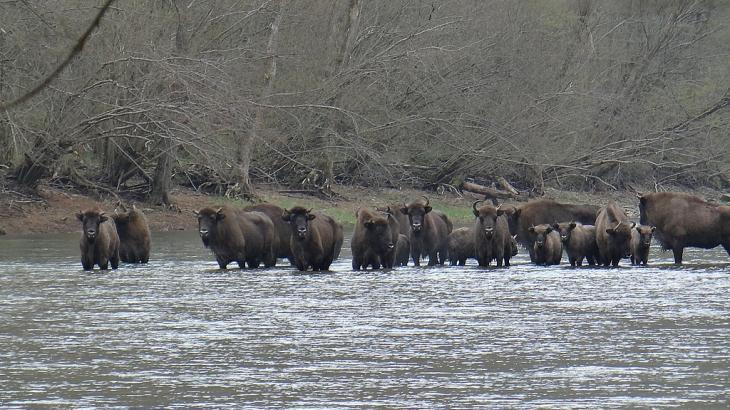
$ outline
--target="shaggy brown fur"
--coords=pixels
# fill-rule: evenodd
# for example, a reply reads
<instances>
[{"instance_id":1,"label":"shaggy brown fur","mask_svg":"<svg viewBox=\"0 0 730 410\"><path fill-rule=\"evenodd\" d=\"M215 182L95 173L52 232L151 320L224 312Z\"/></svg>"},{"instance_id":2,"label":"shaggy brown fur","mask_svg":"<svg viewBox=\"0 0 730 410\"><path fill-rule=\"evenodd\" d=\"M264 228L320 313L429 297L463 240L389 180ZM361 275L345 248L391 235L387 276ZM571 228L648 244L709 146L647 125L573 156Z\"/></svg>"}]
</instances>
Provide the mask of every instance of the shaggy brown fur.
<instances>
[{"instance_id":1,"label":"shaggy brown fur","mask_svg":"<svg viewBox=\"0 0 730 410\"><path fill-rule=\"evenodd\" d=\"M572 221L574 222L567 222L557 223L553 225L554 230L559 233L561 241L569 260L571 266L582 266L582 262L584 257L589 265L595 265L598 252L595 236L596 228L592 225L585 225Z\"/></svg>"},{"instance_id":2,"label":"shaggy brown fur","mask_svg":"<svg viewBox=\"0 0 730 410\"><path fill-rule=\"evenodd\" d=\"M552 226L548 224L540 224L536 226L528 228L528 231L533 238L533 251L535 259L533 262L538 265L555 265L559 264L562 257L562 244L558 232L554 230Z\"/></svg>"},{"instance_id":3,"label":"shaggy brown fur","mask_svg":"<svg viewBox=\"0 0 730 410\"><path fill-rule=\"evenodd\" d=\"M128 212L116 213L112 214L120 240L120 257L123 262L130 263L147 263L150 255L151 241L151 235L145 215L133 205L132 210Z\"/></svg>"},{"instance_id":4,"label":"shaggy brown fur","mask_svg":"<svg viewBox=\"0 0 730 410\"><path fill-rule=\"evenodd\" d=\"M606 207L602 208L597 217L596 222L596 241L599 252L599 263L605 266L618 266L620 259L630 255L630 247L631 230L636 224L630 221L622 209L612 200Z\"/></svg>"},{"instance_id":5,"label":"shaggy brown fur","mask_svg":"<svg viewBox=\"0 0 730 410\"><path fill-rule=\"evenodd\" d=\"M682 263L683 251L684 247L697 247L707 249L722 245L730 256L730 206L722 206L710 203L696 196L683 193L669 192L639 194L640 224L656 226L655 237L664 249L672 249L676 265Z\"/></svg>"},{"instance_id":6,"label":"shaggy brown fur","mask_svg":"<svg viewBox=\"0 0 730 410\"><path fill-rule=\"evenodd\" d=\"M630 248L631 254L631 263L635 266L640 264L647 265L651 241L656 227L640 225L635 227L631 232Z\"/></svg>"},{"instance_id":7,"label":"shaggy brown fur","mask_svg":"<svg viewBox=\"0 0 730 410\"><path fill-rule=\"evenodd\" d=\"M365 269L370 265L373 269L386 268L392 268L395 262L396 248L398 237L398 222L388 213L383 213L362 207L356 213L357 220L351 241L352 257L352 264L353 270Z\"/></svg>"},{"instance_id":8,"label":"shaggy brown fur","mask_svg":"<svg viewBox=\"0 0 730 410\"><path fill-rule=\"evenodd\" d=\"M541 224L552 224L564 221L575 221L583 224L590 225L594 224L599 208L598 206L590 205L582 205L559 203L553 200L545 199L539 199L531 201L512 210L512 206L505 205L505 210L512 233L517 235L517 241L524 246L530 251L531 260L533 260L532 250L533 246L532 237L529 233L529 227Z\"/></svg>"},{"instance_id":9,"label":"shaggy brown fur","mask_svg":"<svg viewBox=\"0 0 730 410\"><path fill-rule=\"evenodd\" d=\"M262 213L253 211L247 212L228 206L224 206L216 209L210 208L204 208L197 212L199 231L203 244L212 250L221 269L225 269L229 263L236 262L241 269L246 267L257 268L262 263L267 267L275 266L276 256L274 252L275 228L269 217Z\"/></svg>"},{"instance_id":10,"label":"shaggy brown fur","mask_svg":"<svg viewBox=\"0 0 730 410\"><path fill-rule=\"evenodd\" d=\"M294 259L295 265L301 272L311 268L316 271L328 270L333 260L339 256L343 240L343 233L342 226L329 216L321 214L315 214L305 208L297 206L289 210L285 209L281 219L289 223L291 232L290 245Z\"/></svg>"},{"instance_id":11,"label":"shaggy brown fur","mask_svg":"<svg viewBox=\"0 0 730 410\"><path fill-rule=\"evenodd\" d=\"M426 200L425 204L419 201L416 201L404 206L400 209L401 214L408 216L410 227L410 245L411 256L415 266L420 266L420 258L423 256L429 256L428 266L432 266L438 264L443 264L447 257L447 244L446 239L450 231L451 223L443 213L437 212L432 212L432 208L429 204L428 198L424 197Z\"/></svg>"},{"instance_id":12,"label":"shaggy brown fur","mask_svg":"<svg viewBox=\"0 0 730 410\"><path fill-rule=\"evenodd\" d=\"M293 259L290 247L290 239L291 231L288 224L282 220L283 208L273 204L267 203L261 203L243 208L244 211L256 211L266 214L271 220L275 228L276 236L274 243L275 254L279 258L287 258L293 265Z\"/></svg>"},{"instance_id":13,"label":"shaggy brown fur","mask_svg":"<svg viewBox=\"0 0 730 410\"><path fill-rule=\"evenodd\" d=\"M80 212L75 216L82 222L82 233L80 241L81 261L84 270L92 270L95 263L103 270L107 269L110 262L112 269L117 269L120 261L119 249L120 243L119 237L114 222L110 220L103 212L97 209L92 209Z\"/></svg>"},{"instance_id":14,"label":"shaggy brown fur","mask_svg":"<svg viewBox=\"0 0 730 410\"><path fill-rule=\"evenodd\" d=\"M447 238L448 256L451 265L454 266L458 264L460 266L464 266L468 258L476 258L475 249L475 237L473 229L474 228L464 227L452 231Z\"/></svg>"},{"instance_id":15,"label":"shaggy brown fur","mask_svg":"<svg viewBox=\"0 0 730 410\"><path fill-rule=\"evenodd\" d=\"M407 266L409 258L410 252L410 242L407 235L402 234L398 234L398 240L396 244L396 255L395 266Z\"/></svg>"},{"instance_id":16,"label":"shaggy brown fur","mask_svg":"<svg viewBox=\"0 0 730 410\"><path fill-rule=\"evenodd\" d=\"M501 267L504 263L505 267L510 265L509 261L512 255L512 251L511 236L509 231L508 222L501 209L495 207L491 205L484 205L479 208L475 206L482 201L475 201L472 206L475 217L475 224L473 229L474 237L475 253L479 266L488 266L492 260L496 260L496 266Z\"/></svg>"}]
</instances>

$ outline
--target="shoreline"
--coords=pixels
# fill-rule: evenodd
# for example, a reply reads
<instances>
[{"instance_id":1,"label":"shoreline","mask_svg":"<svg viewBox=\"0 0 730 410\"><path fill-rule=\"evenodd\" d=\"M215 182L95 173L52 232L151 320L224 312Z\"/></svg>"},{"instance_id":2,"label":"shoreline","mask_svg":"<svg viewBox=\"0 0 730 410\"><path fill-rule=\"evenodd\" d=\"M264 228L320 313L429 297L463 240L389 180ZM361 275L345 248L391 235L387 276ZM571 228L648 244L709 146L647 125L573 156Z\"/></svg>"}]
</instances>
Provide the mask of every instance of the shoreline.
<instances>
[{"instance_id":1,"label":"shoreline","mask_svg":"<svg viewBox=\"0 0 730 410\"><path fill-rule=\"evenodd\" d=\"M326 213L345 225L350 226L354 223L356 210L361 207L373 207L412 201L427 195L433 207L446 213L453 222L455 228L472 225L471 204L482 197L476 194L447 192L441 195L431 192L409 189L395 189L348 186L336 186L335 190L342 198L334 200L325 200L307 195L287 192L285 188L269 186L257 186L257 193L262 200L276 204L284 208L300 205ZM75 216L76 212L93 207L99 207L108 213L115 212L116 198L108 197L101 200L85 195L66 191L40 184L35 198L12 191L7 190L0 194L0 231L10 236L22 236L38 234L79 233L79 224ZM192 212L206 206L229 204L243 207L251 202L204 194L184 187L176 187L170 194L174 209L168 209L143 203L133 202L145 213L151 230L161 232L194 230L198 226ZM544 198L551 198L562 202L604 205L610 200L616 201L632 219L638 218L638 202L633 191L596 192L592 193L547 189ZM719 201L724 192L704 189L703 190L687 191L713 201ZM521 204L516 201L504 201L504 203Z\"/></svg>"}]
</instances>

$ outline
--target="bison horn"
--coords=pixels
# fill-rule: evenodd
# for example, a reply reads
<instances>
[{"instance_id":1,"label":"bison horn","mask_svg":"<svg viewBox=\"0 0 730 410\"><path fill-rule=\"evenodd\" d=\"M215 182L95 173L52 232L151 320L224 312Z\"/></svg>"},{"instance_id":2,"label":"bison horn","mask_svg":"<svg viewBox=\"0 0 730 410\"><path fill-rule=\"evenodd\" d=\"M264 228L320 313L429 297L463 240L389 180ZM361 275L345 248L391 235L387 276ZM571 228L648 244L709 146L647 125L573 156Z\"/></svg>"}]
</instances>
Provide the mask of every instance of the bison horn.
<instances>
[{"instance_id":1,"label":"bison horn","mask_svg":"<svg viewBox=\"0 0 730 410\"><path fill-rule=\"evenodd\" d=\"M424 206L429 206L429 202L430 204L428 197L427 197L424 195L421 196L426 200L426 202Z\"/></svg>"},{"instance_id":2,"label":"bison horn","mask_svg":"<svg viewBox=\"0 0 730 410\"><path fill-rule=\"evenodd\" d=\"M622 222L618 222L617 225L612 229L616 230L618 229L621 223Z\"/></svg>"},{"instance_id":3,"label":"bison horn","mask_svg":"<svg viewBox=\"0 0 730 410\"><path fill-rule=\"evenodd\" d=\"M475 212L477 212L477 208L476 207L477 204L483 202L483 200L478 200L474 202L473 203L472 207Z\"/></svg>"}]
</instances>

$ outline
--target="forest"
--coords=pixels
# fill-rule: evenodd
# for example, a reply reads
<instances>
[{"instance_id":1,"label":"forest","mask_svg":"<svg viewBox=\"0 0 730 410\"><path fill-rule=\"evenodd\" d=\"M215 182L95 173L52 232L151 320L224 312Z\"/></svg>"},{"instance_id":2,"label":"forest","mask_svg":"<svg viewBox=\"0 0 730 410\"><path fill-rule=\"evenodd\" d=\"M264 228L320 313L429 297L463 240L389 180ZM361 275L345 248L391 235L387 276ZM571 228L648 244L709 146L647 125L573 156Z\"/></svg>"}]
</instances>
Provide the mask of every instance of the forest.
<instances>
[{"instance_id":1,"label":"forest","mask_svg":"<svg viewBox=\"0 0 730 410\"><path fill-rule=\"evenodd\" d=\"M41 182L65 189L129 196L155 204L169 204L168 192L176 185L231 197L255 197L257 183L335 194L337 185L457 190L465 180L487 185L502 177L520 190L541 191L548 187L580 191L620 190L640 186L660 191L674 186L730 189L730 2L722 0L428 0L0 0L0 183L31 190Z\"/></svg>"}]
</instances>

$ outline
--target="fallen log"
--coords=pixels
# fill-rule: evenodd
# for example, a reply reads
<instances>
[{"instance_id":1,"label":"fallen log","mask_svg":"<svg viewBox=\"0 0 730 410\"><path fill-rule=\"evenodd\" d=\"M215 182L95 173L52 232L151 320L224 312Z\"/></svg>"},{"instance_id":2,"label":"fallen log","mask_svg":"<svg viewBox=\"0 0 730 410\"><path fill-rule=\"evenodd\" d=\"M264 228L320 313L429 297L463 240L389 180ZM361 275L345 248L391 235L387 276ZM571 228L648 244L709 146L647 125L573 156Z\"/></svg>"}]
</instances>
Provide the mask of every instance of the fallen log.
<instances>
[{"instance_id":1,"label":"fallen log","mask_svg":"<svg viewBox=\"0 0 730 410\"><path fill-rule=\"evenodd\" d=\"M461 188L466 191L482 194L489 199L495 198L496 199L513 199L519 196L519 192L516 194L511 192L488 187L474 183L468 182L463 182Z\"/></svg>"}]
</instances>

